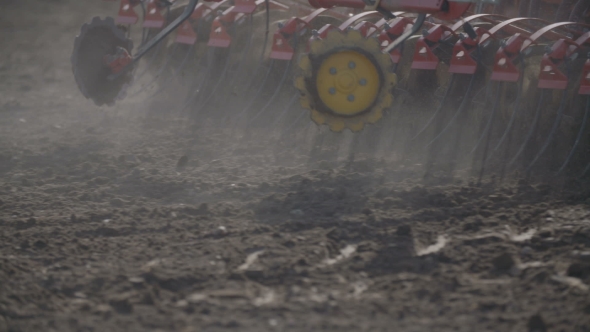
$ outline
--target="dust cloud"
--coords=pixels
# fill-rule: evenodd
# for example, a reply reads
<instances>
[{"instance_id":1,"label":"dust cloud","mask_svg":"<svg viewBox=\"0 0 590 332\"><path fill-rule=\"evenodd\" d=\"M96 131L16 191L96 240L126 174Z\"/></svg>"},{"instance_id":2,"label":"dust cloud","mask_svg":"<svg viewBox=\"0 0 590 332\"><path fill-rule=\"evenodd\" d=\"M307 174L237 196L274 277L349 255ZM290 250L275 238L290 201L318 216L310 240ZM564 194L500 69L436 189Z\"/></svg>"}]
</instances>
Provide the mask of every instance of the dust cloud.
<instances>
[{"instance_id":1,"label":"dust cloud","mask_svg":"<svg viewBox=\"0 0 590 332\"><path fill-rule=\"evenodd\" d=\"M186 83L204 72L182 72L182 80L170 80L171 91L156 94L158 83L136 92L159 73L156 66L128 89L128 98L112 107L98 107L82 97L74 81L69 58L80 26L95 16L114 15L116 3L99 1L47 0L5 1L0 2L0 331L390 331L536 331L559 330L586 331L590 329L588 289L590 282L590 213L587 188L581 184L545 183L507 176L501 184L490 169L480 184L469 160L453 165L438 161L430 177L424 178L426 160L422 152L403 151L408 132L394 132L387 127L406 118L388 117L359 136L351 133L335 134L311 124L304 111L294 106L282 121L258 113L273 96L265 90L255 102L249 89L244 98L230 101L204 93L196 98L209 106L185 105ZM212 79L200 89L242 95L244 86L218 84ZM271 111L281 113L290 102L293 94L282 93L273 100ZM440 149L439 156L450 156L452 150ZM166 59L155 57L156 64Z\"/></svg>"}]
</instances>

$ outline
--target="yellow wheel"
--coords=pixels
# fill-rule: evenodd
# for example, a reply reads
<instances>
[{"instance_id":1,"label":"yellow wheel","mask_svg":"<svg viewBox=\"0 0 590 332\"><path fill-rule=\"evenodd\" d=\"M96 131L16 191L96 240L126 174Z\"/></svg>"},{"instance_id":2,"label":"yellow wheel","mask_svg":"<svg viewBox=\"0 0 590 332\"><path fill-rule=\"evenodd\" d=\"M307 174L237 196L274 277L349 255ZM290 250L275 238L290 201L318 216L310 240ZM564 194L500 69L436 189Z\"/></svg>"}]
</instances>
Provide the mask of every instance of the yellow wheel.
<instances>
[{"instance_id":1,"label":"yellow wheel","mask_svg":"<svg viewBox=\"0 0 590 332\"><path fill-rule=\"evenodd\" d=\"M327 124L332 131L339 132L346 128L352 131L361 131L366 123L374 123L382 117L383 110L389 107L392 102L391 91L396 82L395 76L391 71L391 63L388 55L381 53L377 40L373 38L369 39L363 38L358 31L350 30L346 32L331 31L325 39L312 41L310 53L301 59L300 64L301 72L295 83L301 94L301 103L303 107L311 110L311 119L319 125Z\"/></svg>"}]
</instances>

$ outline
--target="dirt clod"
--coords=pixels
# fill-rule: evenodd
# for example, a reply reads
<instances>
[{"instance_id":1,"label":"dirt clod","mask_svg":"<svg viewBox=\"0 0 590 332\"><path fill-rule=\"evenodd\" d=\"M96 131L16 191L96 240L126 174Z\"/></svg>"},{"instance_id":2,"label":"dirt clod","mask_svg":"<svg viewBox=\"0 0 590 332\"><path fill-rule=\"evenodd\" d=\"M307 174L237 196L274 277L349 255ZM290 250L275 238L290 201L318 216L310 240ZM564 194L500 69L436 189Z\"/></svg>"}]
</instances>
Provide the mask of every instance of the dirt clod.
<instances>
[{"instance_id":1,"label":"dirt clod","mask_svg":"<svg viewBox=\"0 0 590 332\"><path fill-rule=\"evenodd\" d=\"M176 167L177 170L181 170L185 168L187 165L189 160L188 156L184 155L180 157L177 162Z\"/></svg>"},{"instance_id":2,"label":"dirt clod","mask_svg":"<svg viewBox=\"0 0 590 332\"><path fill-rule=\"evenodd\" d=\"M590 277L590 263L582 263L576 262L571 264L570 264L566 272L567 276L574 277L584 280Z\"/></svg>"},{"instance_id":3,"label":"dirt clod","mask_svg":"<svg viewBox=\"0 0 590 332\"><path fill-rule=\"evenodd\" d=\"M499 271L507 271L511 269L514 265L515 261L512 255L508 253L503 253L493 258L492 263L495 269Z\"/></svg>"},{"instance_id":4,"label":"dirt clod","mask_svg":"<svg viewBox=\"0 0 590 332\"><path fill-rule=\"evenodd\" d=\"M411 236L412 232L412 227L411 229L410 225L399 225L396 230L396 234L399 236Z\"/></svg>"},{"instance_id":5,"label":"dirt clod","mask_svg":"<svg viewBox=\"0 0 590 332\"><path fill-rule=\"evenodd\" d=\"M122 199L118 198L113 198L110 202L110 203L113 207L117 207L120 208L124 206L125 206L125 202Z\"/></svg>"},{"instance_id":6,"label":"dirt clod","mask_svg":"<svg viewBox=\"0 0 590 332\"><path fill-rule=\"evenodd\" d=\"M531 316L527 324L528 330L530 332L545 332L547 331L547 327L541 315L540 314L536 314L536 315Z\"/></svg>"},{"instance_id":7,"label":"dirt clod","mask_svg":"<svg viewBox=\"0 0 590 332\"><path fill-rule=\"evenodd\" d=\"M133 311L133 306L127 298L117 298L109 301L109 303L111 306L117 313L127 315L131 314Z\"/></svg>"}]
</instances>

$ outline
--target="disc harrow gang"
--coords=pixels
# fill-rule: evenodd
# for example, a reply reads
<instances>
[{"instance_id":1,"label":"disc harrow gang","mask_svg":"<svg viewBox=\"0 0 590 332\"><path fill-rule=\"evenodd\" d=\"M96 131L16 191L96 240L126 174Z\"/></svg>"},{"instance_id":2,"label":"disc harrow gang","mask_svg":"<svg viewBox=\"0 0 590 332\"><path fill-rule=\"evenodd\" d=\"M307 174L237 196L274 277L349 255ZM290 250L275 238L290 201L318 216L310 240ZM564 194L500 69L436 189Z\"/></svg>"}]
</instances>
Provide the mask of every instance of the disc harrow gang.
<instances>
[{"instance_id":1,"label":"disc harrow gang","mask_svg":"<svg viewBox=\"0 0 590 332\"><path fill-rule=\"evenodd\" d=\"M335 132L363 130L350 149L351 153L371 151L404 163L424 165L427 178L442 173L469 172L481 181L485 175L515 173L546 178L561 175L580 177L590 174L590 24L590 3L586 1L505 0L435 1L383 0L379 1L345 0L226 0L212 2L157 0L105 0L119 3L118 15L113 19L95 19L84 27L76 39L72 61L74 75L83 94L97 103L112 105L131 84L127 97L146 99L160 98L188 113L200 123L206 122L236 133L255 127L269 128L269 132L279 131L281 140L295 133L304 133L311 122ZM131 40L138 40L139 50L133 51Z\"/></svg>"}]
</instances>

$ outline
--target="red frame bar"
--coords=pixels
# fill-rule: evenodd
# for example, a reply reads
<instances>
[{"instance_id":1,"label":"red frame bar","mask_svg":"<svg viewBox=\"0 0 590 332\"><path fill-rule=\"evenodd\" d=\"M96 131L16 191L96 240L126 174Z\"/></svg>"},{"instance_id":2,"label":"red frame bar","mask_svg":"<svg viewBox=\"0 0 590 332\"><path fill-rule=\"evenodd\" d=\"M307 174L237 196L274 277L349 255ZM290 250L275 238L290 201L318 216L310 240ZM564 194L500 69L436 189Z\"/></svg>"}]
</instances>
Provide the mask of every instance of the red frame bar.
<instances>
[{"instance_id":1,"label":"red frame bar","mask_svg":"<svg viewBox=\"0 0 590 332\"><path fill-rule=\"evenodd\" d=\"M421 36L416 42L411 68L411 69L428 70L435 70L437 67L440 61L433 51L442 39L457 34L450 28L442 24L437 24L428 30L428 31L426 36Z\"/></svg>"},{"instance_id":2,"label":"red frame bar","mask_svg":"<svg viewBox=\"0 0 590 332\"><path fill-rule=\"evenodd\" d=\"M161 13L162 7L158 0L148 0L145 17L143 22L142 27L147 28L152 28L161 29L165 23L165 19Z\"/></svg>"},{"instance_id":3,"label":"red frame bar","mask_svg":"<svg viewBox=\"0 0 590 332\"><path fill-rule=\"evenodd\" d=\"M233 6L227 9L217 17L214 20L211 26L210 36L207 45L210 47L217 47L226 48L230 46L232 39L227 30L227 26L229 26L244 16L244 13L235 12Z\"/></svg>"},{"instance_id":4,"label":"red frame bar","mask_svg":"<svg viewBox=\"0 0 590 332\"><path fill-rule=\"evenodd\" d=\"M387 29L382 31L381 32L378 37L380 45L383 50L386 47L396 39L400 37L403 33L409 26L414 24L414 20L410 18L404 17L397 15L399 16L387 23L391 26ZM401 59L401 52L399 48L397 48L389 52L390 58L393 63L397 64Z\"/></svg>"},{"instance_id":5,"label":"red frame bar","mask_svg":"<svg viewBox=\"0 0 590 332\"><path fill-rule=\"evenodd\" d=\"M117 17L115 19L115 23L119 24L132 25L138 22L139 18L137 14L133 8L139 4L137 3L132 3L128 0L121 0Z\"/></svg>"},{"instance_id":6,"label":"red frame bar","mask_svg":"<svg viewBox=\"0 0 590 332\"><path fill-rule=\"evenodd\" d=\"M303 18L293 17L287 21L285 23L282 27L273 34L273 43L271 48L270 59L291 61L295 52L291 44L291 40L295 35L300 33L304 29L311 27L311 22L328 10L325 8L319 8Z\"/></svg>"},{"instance_id":7,"label":"red frame bar","mask_svg":"<svg viewBox=\"0 0 590 332\"><path fill-rule=\"evenodd\" d=\"M190 45L194 45L197 41L198 36L195 30L193 23L209 16L216 12L216 9L227 2L227 0L224 0L210 4L203 2L198 4L192 14L190 18L186 21L178 28L176 33L175 42Z\"/></svg>"},{"instance_id":8,"label":"red frame bar","mask_svg":"<svg viewBox=\"0 0 590 332\"><path fill-rule=\"evenodd\" d=\"M468 74L475 74L477 67L477 61L473 59L472 54L477 48L478 43L483 36L489 35L489 31L479 27L474 29L477 34L477 38L474 40L468 37L462 40L458 40L454 46L449 68L449 73Z\"/></svg>"}]
</instances>

